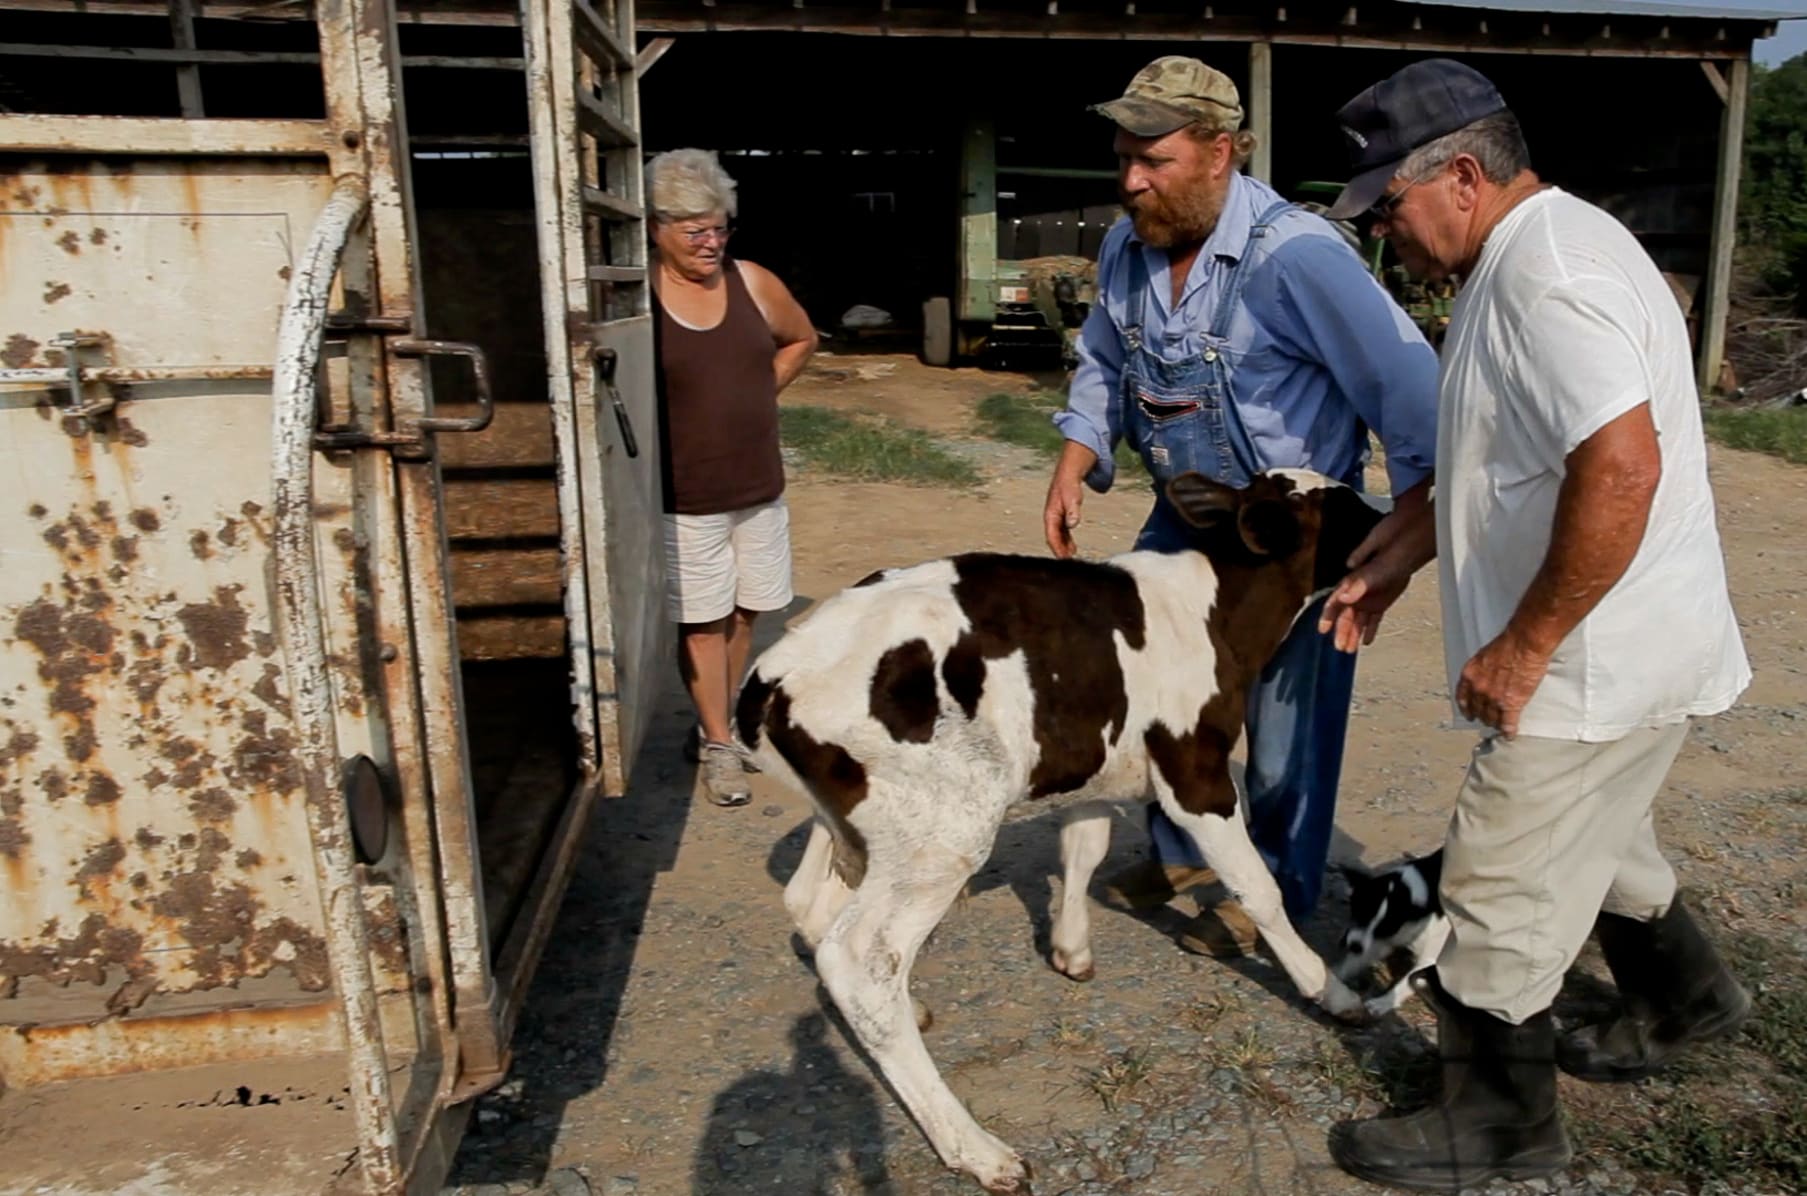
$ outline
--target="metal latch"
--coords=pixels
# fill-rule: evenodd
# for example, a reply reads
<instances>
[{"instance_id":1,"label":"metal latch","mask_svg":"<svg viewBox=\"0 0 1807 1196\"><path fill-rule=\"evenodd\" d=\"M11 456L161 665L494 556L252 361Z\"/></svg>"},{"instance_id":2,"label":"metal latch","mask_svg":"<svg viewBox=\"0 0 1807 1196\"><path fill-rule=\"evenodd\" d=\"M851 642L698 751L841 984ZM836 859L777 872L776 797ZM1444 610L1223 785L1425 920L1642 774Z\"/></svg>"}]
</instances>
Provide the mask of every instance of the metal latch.
<instances>
[{"instance_id":1,"label":"metal latch","mask_svg":"<svg viewBox=\"0 0 1807 1196\"><path fill-rule=\"evenodd\" d=\"M468 417L424 416L389 432L338 427L323 428L313 435L315 449L330 451L381 446L400 459L421 460L431 457L431 449L425 437L430 433L458 433L479 432L488 427L494 417L494 400L486 354L480 346L467 342L408 338L388 341L387 350L401 357L460 356L471 364L479 413Z\"/></svg>"},{"instance_id":2,"label":"metal latch","mask_svg":"<svg viewBox=\"0 0 1807 1196\"><path fill-rule=\"evenodd\" d=\"M626 453L631 458L638 458L639 450L628 411L614 381L618 360L618 352L611 347L596 346L593 352L598 375L608 392Z\"/></svg>"},{"instance_id":3,"label":"metal latch","mask_svg":"<svg viewBox=\"0 0 1807 1196\"><path fill-rule=\"evenodd\" d=\"M66 332L53 337L48 344L65 351L68 387L70 391L69 415L86 420L112 411L116 405L116 400L110 387L104 388L93 400L85 399L83 388L83 366L80 349L102 347L108 344L110 338L99 334L76 332Z\"/></svg>"}]
</instances>

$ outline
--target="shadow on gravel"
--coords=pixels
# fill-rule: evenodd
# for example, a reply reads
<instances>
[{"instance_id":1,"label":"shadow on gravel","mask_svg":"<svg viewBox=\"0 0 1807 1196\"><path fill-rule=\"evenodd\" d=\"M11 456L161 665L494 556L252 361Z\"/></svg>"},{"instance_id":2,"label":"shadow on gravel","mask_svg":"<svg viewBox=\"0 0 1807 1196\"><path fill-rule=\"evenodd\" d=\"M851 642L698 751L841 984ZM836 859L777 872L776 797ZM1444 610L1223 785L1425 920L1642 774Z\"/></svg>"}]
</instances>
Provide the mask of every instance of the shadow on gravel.
<instances>
[{"instance_id":1,"label":"shadow on gravel","mask_svg":"<svg viewBox=\"0 0 1807 1196\"><path fill-rule=\"evenodd\" d=\"M509 1077L499 1089L481 1098L446 1183L450 1187L545 1181L568 1105L609 1083L633 1084L652 1077L609 1075L606 1062L657 878L672 867L689 820L697 768L684 760L682 749L695 717L673 661L654 711L627 795L598 803L552 933L512 1039L514 1057ZM765 616L755 627L754 657L783 634L785 621L814 601L800 594L786 611Z\"/></svg>"},{"instance_id":2,"label":"shadow on gravel","mask_svg":"<svg viewBox=\"0 0 1807 1196\"><path fill-rule=\"evenodd\" d=\"M891 1191L877 1090L871 1082L846 1070L827 1038L830 1014L820 1011L797 1018L789 1035L794 1053L788 1070L764 1069L749 1073L717 1096L695 1158L691 1190L694 1196L735 1196L755 1189L822 1196ZM842 1037L852 1046L856 1040L842 1028Z\"/></svg>"}]
</instances>

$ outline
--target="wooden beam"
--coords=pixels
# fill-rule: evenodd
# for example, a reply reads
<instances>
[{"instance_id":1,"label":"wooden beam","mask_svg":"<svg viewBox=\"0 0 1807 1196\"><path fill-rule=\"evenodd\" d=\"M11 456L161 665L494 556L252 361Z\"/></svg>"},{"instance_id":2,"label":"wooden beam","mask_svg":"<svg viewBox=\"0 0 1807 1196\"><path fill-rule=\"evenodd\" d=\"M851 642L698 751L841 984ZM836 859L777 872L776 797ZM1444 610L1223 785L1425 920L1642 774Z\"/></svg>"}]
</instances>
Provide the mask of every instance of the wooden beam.
<instances>
[{"instance_id":1,"label":"wooden beam","mask_svg":"<svg viewBox=\"0 0 1807 1196\"><path fill-rule=\"evenodd\" d=\"M642 212L638 206L621 199L599 188L587 185L582 188L582 201L586 209L608 220L615 221L629 221L642 219Z\"/></svg>"},{"instance_id":2,"label":"wooden beam","mask_svg":"<svg viewBox=\"0 0 1807 1196\"><path fill-rule=\"evenodd\" d=\"M618 35L587 0L570 0L573 13L573 28L579 45L592 60L631 70L635 60Z\"/></svg>"},{"instance_id":3,"label":"wooden beam","mask_svg":"<svg viewBox=\"0 0 1807 1196\"><path fill-rule=\"evenodd\" d=\"M675 43L675 38L659 37L651 41L637 53L635 64L636 74L643 78L647 71L668 52Z\"/></svg>"},{"instance_id":4,"label":"wooden beam","mask_svg":"<svg viewBox=\"0 0 1807 1196\"><path fill-rule=\"evenodd\" d=\"M1273 174L1272 127L1272 47L1271 43L1256 41L1249 44L1249 95L1247 99L1248 127L1257 141L1249 166L1249 173L1260 181L1271 183Z\"/></svg>"},{"instance_id":5,"label":"wooden beam","mask_svg":"<svg viewBox=\"0 0 1807 1196\"><path fill-rule=\"evenodd\" d=\"M1700 63L1701 69L1722 103L1729 102L1729 86L1724 76L1713 62L1703 59Z\"/></svg>"},{"instance_id":6,"label":"wooden beam","mask_svg":"<svg viewBox=\"0 0 1807 1196\"><path fill-rule=\"evenodd\" d=\"M139 156L156 155L193 155L314 157L327 155L338 143L324 121L295 120L144 118L31 114L0 114L0 144L15 152L79 153Z\"/></svg>"},{"instance_id":7,"label":"wooden beam","mask_svg":"<svg viewBox=\"0 0 1807 1196\"><path fill-rule=\"evenodd\" d=\"M1733 253L1736 237L1736 208L1740 182L1743 137L1750 71L1748 61L1733 60L1721 125L1712 239L1698 358L1698 383L1703 395L1710 393L1717 383L1723 361Z\"/></svg>"},{"instance_id":8,"label":"wooden beam","mask_svg":"<svg viewBox=\"0 0 1807 1196\"><path fill-rule=\"evenodd\" d=\"M644 283L647 278L647 271L645 266L619 266L602 265L587 267L585 276L592 281L616 284L633 284Z\"/></svg>"},{"instance_id":9,"label":"wooden beam","mask_svg":"<svg viewBox=\"0 0 1807 1196\"><path fill-rule=\"evenodd\" d=\"M581 87L577 92L579 125L582 129L595 137L600 144L613 148L632 146L638 142L633 132L608 106Z\"/></svg>"},{"instance_id":10,"label":"wooden beam","mask_svg":"<svg viewBox=\"0 0 1807 1196\"><path fill-rule=\"evenodd\" d=\"M192 50L196 47L194 21L199 0L169 0L169 12L172 35L172 45L178 50ZM198 66L184 65L177 69L177 85L182 115L190 120L205 116Z\"/></svg>"}]
</instances>

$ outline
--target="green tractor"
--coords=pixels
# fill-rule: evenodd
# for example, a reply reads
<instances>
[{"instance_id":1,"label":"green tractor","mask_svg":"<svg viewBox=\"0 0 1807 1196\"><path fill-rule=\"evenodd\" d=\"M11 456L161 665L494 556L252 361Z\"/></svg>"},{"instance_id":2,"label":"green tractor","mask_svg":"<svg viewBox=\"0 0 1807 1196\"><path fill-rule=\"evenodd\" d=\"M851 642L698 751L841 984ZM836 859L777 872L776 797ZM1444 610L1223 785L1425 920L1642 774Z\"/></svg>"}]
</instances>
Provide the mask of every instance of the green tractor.
<instances>
[{"instance_id":1,"label":"green tractor","mask_svg":"<svg viewBox=\"0 0 1807 1196\"><path fill-rule=\"evenodd\" d=\"M1455 286L1452 282L1426 283L1411 279L1403 267L1387 260L1386 239L1369 237L1352 221L1330 221L1358 253L1370 271L1407 313L1434 347L1440 347L1449 323L1455 296ZM1324 195L1327 200L1298 199L1299 206L1324 216L1334 198L1342 191L1343 183L1310 180L1298 185L1296 191L1301 195Z\"/></svg>"}]
</instances>

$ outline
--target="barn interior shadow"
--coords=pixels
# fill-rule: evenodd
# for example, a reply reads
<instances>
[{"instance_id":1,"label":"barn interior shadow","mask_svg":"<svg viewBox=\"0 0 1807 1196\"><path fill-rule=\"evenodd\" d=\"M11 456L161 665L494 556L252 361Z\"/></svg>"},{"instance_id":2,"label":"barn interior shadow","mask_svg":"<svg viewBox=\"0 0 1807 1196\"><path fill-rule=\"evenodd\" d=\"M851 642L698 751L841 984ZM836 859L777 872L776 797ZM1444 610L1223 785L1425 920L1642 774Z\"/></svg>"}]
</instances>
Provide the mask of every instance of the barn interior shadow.
<instances>
[{"instance_id":1,"label":"barn interior shadow","mask_svg":"<svg viewBox=\"0 0 1807 1196\"><path fill-rule=\"evenodd\" d=\"M598 801L569 885L513 1036L511 1073L500 1088L480 1099L447 1181L448 1186L544 1181L567 1107L607 1082L607 1059L659 874L671 870L690 819L697 768L683 759L682 746L695 718L673 659L667 671L628 790L621 798ZM799 595L787 609L755 624L755 655L782 635L786 620L809 607L814 599Z\"/></svg>"}]
</instances>

